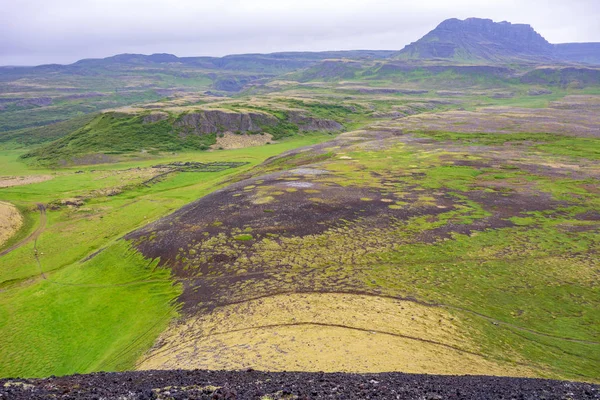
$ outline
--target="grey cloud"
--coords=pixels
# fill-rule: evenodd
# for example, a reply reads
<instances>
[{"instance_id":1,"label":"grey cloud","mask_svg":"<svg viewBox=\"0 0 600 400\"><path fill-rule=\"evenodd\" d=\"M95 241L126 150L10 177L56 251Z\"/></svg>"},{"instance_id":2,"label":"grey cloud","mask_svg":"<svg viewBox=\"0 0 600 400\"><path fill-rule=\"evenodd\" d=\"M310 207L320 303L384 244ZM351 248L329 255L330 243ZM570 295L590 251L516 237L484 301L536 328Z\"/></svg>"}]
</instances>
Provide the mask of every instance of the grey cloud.
<instances>
[{"instance_id":1,"label":"grey cloud","mask_svg":"<svg viewBox=\"0 0 600 400\"><path fill-rule=\"evenodd\" d=\"M374 49L400 49L429 31L446 18L475 16L530 24L551 42L600 41L600 3L596 0L541 0L537 1L507 0L453 0L392 1L388 0L305 0L301 1L279 0L257 0L251 1L229 0L202 1L186 0L26 0L16 1L0 0L0 65L12 64L69 63L82 58L103 57L125 52L147 53L166 52L182 56L302 50L335 50L365 48Z\"/></svg>"}]
</instances>

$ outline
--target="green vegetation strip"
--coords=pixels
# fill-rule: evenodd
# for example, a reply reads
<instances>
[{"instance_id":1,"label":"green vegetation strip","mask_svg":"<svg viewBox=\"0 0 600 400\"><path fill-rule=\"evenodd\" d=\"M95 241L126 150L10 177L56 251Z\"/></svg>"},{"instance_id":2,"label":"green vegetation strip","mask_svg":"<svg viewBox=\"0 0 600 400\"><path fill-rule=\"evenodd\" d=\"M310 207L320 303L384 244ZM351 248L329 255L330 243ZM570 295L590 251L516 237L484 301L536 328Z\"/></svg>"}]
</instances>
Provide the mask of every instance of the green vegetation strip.
<instances>
[{"instance_id":1,"label":"green vegetation strip","mask_svg":"<svg viewBox=\"0 0 600 400\"><path fill-rule=\"evenodd\" d=\"M46 230L37 239L1 257L0 282L0 376L26 376L37 377L108 370L124 370L133 368L136 359L149 348L177 311L174 302L181 290L173 283L168 270L156 268L156 263L143 258L120 239L124 234L162 216L222 186L224 180L245 172L267 158L293 148L325 141L329 136L309 135L270 146L210 153L185 153L117 164L57 170L54 180L29 185L1 189L2 198L22 208L30 223L24 232L33 230L39 215L34 203L54 203L61 199L83 196L83 205L48 210ZM233 160L247 164L214 172L176 173L150 186L135 185L145 179L122 171L175 162L229 163ZM32 170L18 161L19 151L5 151L0 154L11 171L30 174ZM97 194L85 197L100 190L124 185L128 188L113 196ZM38 173L52 173L46 170L34 170Z\"/></svg>"}]
</instances>

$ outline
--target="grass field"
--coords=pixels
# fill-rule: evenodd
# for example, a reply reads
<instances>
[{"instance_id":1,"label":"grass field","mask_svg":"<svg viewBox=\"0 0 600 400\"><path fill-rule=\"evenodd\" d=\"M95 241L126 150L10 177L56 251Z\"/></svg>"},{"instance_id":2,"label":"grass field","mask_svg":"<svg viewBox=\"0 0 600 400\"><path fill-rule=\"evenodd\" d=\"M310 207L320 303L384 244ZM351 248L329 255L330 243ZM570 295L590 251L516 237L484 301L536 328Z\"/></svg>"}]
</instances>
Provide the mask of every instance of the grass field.
<instances>
[{"instance_id":1,"label":"grass field","mask_svg":"<svg viewBox=\"0 0 600 400\"><path fill-rule=\"evenodd\" d=\"M31 171L18 160L19 151L2 152L3 164L13 174L46 173L54 174L54 179L41 183L1 189L2 198L26 210L25 217L33 221L26 230L33 231L39 218L36 203L59 204L57 209L47 208L47 226L37 239L3 256L0 274L0 325L2 332L0 342L1 376L43 376L102 370L120 370L131 368L136 360L177 313L177 306L173 301L181 290L170 278L168 270L155 268L155 263L144 259L119 238L126 233L162 216L195 199L216 189L224 179L243 172L267 158L288 149L325 140L330 136L316 134L257 148L199 153L187 153L146 160L55 171L37 170ZM247 161L248 166L211 173L175 173L152 185L143 186L138 175L123 172L160 163L191 160L204 162L225 161ZM84 198L82 206L59 205L60 199ZM123 187L121 194L111 196L101 195L101 189ZM101 249L97 256L85 259Z\"/></svg>"}]
</instances>

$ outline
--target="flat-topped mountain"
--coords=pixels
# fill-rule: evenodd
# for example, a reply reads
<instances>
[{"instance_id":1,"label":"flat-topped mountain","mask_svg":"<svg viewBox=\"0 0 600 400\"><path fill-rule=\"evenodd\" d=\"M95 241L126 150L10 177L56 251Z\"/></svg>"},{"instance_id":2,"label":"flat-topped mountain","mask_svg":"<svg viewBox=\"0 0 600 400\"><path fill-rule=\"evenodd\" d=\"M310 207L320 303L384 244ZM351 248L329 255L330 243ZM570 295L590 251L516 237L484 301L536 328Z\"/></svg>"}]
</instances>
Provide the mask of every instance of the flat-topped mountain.
<instances>
[{"instance_id":1,"label":"flat-topped mountain","mask_svg":"<svg viewBox=\"0 0 600 400\"><path fill-rule=\"evenodd\" d=\"M463 20L453 18L444 21L433 30L417 41L408 45L397 54L399 59L448 59L459 61L502 62L510 61L535 62L563 61L595 63L600 62L600 48L597 43L552 45L528 24L513 24L509 22L495 22L490 19L470 18Z\"/></svg>"},{"instance_id":2,"label":"flat-topped mountain","mask_svg":"<svg viewBox=\"0 0 600 400\"><path fill-rule=\"evenodd\" d=\"M451 19L445 20L433 30L417 41L405 47L399 54L401 58L428 59L443 58L469 61L476 60L503 61L510 58L518 58L527 59L545 57L549 59L553 52L553 45L547 41L529 25L504 22L496 23L489 19L470 18L465 20Z\"/></svg>"}]
</instances>

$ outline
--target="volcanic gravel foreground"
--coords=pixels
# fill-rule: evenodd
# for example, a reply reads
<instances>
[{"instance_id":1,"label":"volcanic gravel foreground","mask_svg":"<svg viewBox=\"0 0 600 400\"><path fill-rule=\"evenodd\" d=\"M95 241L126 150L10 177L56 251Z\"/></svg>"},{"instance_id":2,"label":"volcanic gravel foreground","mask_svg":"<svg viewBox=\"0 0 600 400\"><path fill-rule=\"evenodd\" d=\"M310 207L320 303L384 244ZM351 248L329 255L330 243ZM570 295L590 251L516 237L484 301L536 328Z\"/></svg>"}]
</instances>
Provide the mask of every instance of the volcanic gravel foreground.
<instances>
[{"instance_id":1,"label":"volcanic gravel foreground","mask_svg":"<svg viewBox=\"0 0 600 400\"><path fill-rule=\"evenodd\" d=\"M205 371L201 370L187 371L156 371L113 373L100 373L43 379L0 379L0 399L265 399L374 399L420 399L424 400L463 399L600 399L600 386L594 384L534 379L478 376L451 376L417 375L398 373L366 374L322 373L295 373L291 372L275 373L252 371Z\"/></svg>"}]
</instances>

